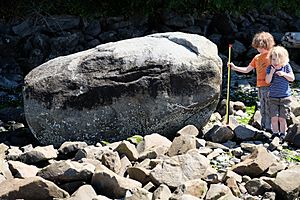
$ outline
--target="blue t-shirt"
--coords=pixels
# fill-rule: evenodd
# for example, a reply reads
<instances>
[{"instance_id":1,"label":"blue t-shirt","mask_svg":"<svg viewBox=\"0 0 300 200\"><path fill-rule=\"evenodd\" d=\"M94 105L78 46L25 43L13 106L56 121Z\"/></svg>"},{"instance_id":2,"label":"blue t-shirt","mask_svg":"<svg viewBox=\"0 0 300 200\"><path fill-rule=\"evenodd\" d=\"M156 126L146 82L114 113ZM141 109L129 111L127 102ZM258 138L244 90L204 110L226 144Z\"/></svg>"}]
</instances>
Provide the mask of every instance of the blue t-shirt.
<instances>
[{"instance_id":1,"label":"blue t-shirt","mask_svg":"<svg viewBox=\"0 0 300 200\"><path fill-rule=\"evenodd\" d=\"M273 98L282 98L286 97L291 96L291 89L289 85L289 81L285 78L283 76L279 76L275 73L278 71L282 71L288 73L292 72L292 68L289 63L287 64L274 72L271 82L270 89L269 87L270 92L269 96ZM266 72L268 74L270 74L271 68L272 67L271 65L267 67Z\"/></svg>"}]
</instances>

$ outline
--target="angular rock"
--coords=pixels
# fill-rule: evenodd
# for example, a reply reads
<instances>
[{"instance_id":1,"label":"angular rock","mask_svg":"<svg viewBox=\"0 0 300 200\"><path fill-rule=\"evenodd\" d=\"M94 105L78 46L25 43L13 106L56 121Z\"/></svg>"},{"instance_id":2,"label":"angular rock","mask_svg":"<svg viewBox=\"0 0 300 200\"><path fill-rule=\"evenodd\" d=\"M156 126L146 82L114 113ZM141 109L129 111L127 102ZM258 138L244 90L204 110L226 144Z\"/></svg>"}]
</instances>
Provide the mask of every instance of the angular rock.
<instances>
[{"instance_id":1,"label":"angular rock","mask_svg":"<svg viewBox=\"0 0 300 200\"><path fill-rule=\"evenodd\" d=\"M249 181L245 184L245 188L247 189L248 193L255 196L262 195L267 192L269 192L273 189L272 188L269 184L262 180L257 178L255 178Z\"/></svg>"},{"instance_id":2,"label":"angular rock","mask_svg":"<svg viewBox=\"0 0 300 200\"><path fill-rule=\"evenodd\" d=\"M65 142L60 146L58 150L60 153L67 154L69 153L79 151L77 150L82 149L88 146L85 142L81 142L71 141L73 142L68 141L66 142Z\"/></svg>"},{"instance_id":3,"label":"angular rock","mask_svg":"<svg viewBox=\"0 0 300 200\"><path fill-rule=\"evenodd\" d=\"M226 181L227 188L228 186L232 192L234 196L240 197L241 196L241 192L239 188L236 180L232 177L230 179L229 177Z\"/></svg>"},{"instance_id":4,"label":"angular rock","mask_svg":"<svg viewBox=\"0 0 300 200\"><path fill-rule=\"evenodd\" d=\"M95 197L91 200L111 200L111 199L106 197L106 196L101 195L97 195L97 197Z\"/></svg>"},{"instance_id":5,"label":"angular rock","mask_svg":"<svg viewBox=\"0 0 300 200\"><path fill-rule=\"evenodd\" d=\"M10 148L8 146L3 143L1 143L0 146L0 160L3 160L5 157L6 151Z\"/></svg>"},{"instance_id":6,"label":"angular rock","mask_svg":"<svg viewBox=\"0 0 300 200\"><path fill-rule=\"evenodd\" d=\"M53 145L48 145L50 146L45 146L41 147L41 146L36 147L30 151L26 152L20 156L21 161L22 161L29 164L36 163L41 162L39 161L44 161L52 159L57 157L57 152L54 148Z\"/></svg>"},{"instance_id":7,"label":"angular rock","mask_svg":"<svg viewBox=\"0 0 300 200\"><path fill-rule=\"evenodd\" d=\"M10 170L12 173L14 177L19 178L32 177L36 176L36 175L40 169L33 165L28 165L23 163L19 161L8 161L9 166Z\"/></svg>"},{"instance_id":8,"label":"angular rock","mask_svg":"<svg viewBox=\"0 0 300 200\"><path fill-rule=\"evenodd\" d=\"M299 148L300 146L300 123L296 123L294 124L290 127L289 128L286 136L285 139L288 143L294 146Z\"/></svg>"},{"instance_id":9,"label":"angular rock","mask_svg":"<svg viewBox=\"0 0 300 200\"><path fill-rule=\"evenodd\" d=\"M152 200L152 193L142 188L140 188L136 187L138 188L134 188L131 190L130 191L131 194L125 197L124 200Z\"/></svg>"},{"instance_id":10,"label":"angular rock","mask_svg":"<svg viewBox=\"0 0 300 200\"><path fill-rule=\"evenodd\" d=\"M4 175L2 176L6 179L12 179L14 178L9 168L8 162L6 160L2 159L0 159L0 175Z\"/></svg>"},{"instance_id":11,"label":"angular rock","mask_svg":"<svg viewBox=\"0 0 300 200\"><path fill-rule=\"evenodd\" d=\"M166 146L168 149L171 146L172 142L167 138L157 133L152 133L154 134L146 135L141 142L137 145L137 149L139 153L145 151L154 147L162 146Z\"/></svg>"},{"instance_id":12,"label":"angular rock","mask_svg":"<svg viewBox=\"0 0 300 200\"><path fill-rule=\"evenodd\" d=\"M179 200L201 200L201 199L196 197L192 195L186 194L184 194L177 199ZM170 200L175 200L171 198Z\"/></svg>"},{"instance_id":13,"label":"angular rock","mask_svg":"<svg viewBox=\"0 0 300 200\"><path fill-rule=\"evenodd\" d=\"M161 184L161 186L160 184L158 188L157 186L157 188L153 193L153 199L161 200L168 199L169 199L171 195L171 191L168 186L164 185L166 184Z\"/></svg>"},{"instance_id":14,"label":"angular rock","mask_svg":"<svg viewBox=\"0 0 300 200\"><path fill-rule=\"evenodd\" d=\"M226 180L230 178L233 178L236 182L241 183L242 181L242 177L238 174L230 170L227 170L227 171L224 177L224 180Z\"/></svg>"},{"instance_id":15,"label":"angular rock","mask_svg":"<svg viewBox=\"0 0 300 200\"><path fill-rule=\"evenodd\" d=\"M300 48L300 33L298 32L286 32L284 36L282 38L282 42L281 40L282 44L286 47L293 48Z\"/></svg>"},{"instance_id":16,"label":"angular rock","mask_svg":"<svg viewBox=\"0 0 300 200\"><path fill-rule=\"evenodd\" d=\"M291 106L290 104L291 108L291 112L297 117L298 116L300 116L300 103L297 97L293 96L291 96Z\"/></svg>"},{"instance_id":17,"label":"angular rock","mask_svg":"<svg viewBox=\"0 0 300 200\"><path fill-rule=\"evenodd\" d=\"M86 181L73 181L71 182L59 183L59 187L64 190L70 194L72 194L76 192L76 190L77 190L82 186L87 184Z\"/></svg>"},{"instance_id":18,"label":"angular rock","mask_svg":"<svg viewBox=\"0 0 300 200\"><path fill-rule=\"evenodd\" d=\"M147 158L154 159L158 157L166 154L168 150L172 143L169 139L156 133L153 134L145 136L141 142L137 144L137 149L140 154L139 155L139 160L143 160Z\"/></svg>"},{"instance_id":19,"label":"angular rock","mask_svg":"<svg viewBox=\"0 0 300 200\"><path fill-rule=\"evenodd\" d=\"M85 158L92 159L101 160L103 154L106 150L106 149L102 147L88 146L83 149L78 150L74 158L74 160L79 160Z\"/></svg>"},{"instance_id":20,"label":"angular rock","mask_svg":"<svg viewBox=\"0 0 300 200\"><path fill-rule=\"evenodd\" d=\"M173 142L168 151L167 154L172 157L172 156L186 154L189 150L194 149L196 149L197 145L197 138L193 135L181 135L179 136L174 138Z\"/></svg>"},{"instance_id":21,"label":"angular rock","mask_svg":"<svg viewBox=\"0 0 300 200\"><path fill-rule=\"evenodd\" d=\"M234 132L237 139L242 141L249 140L253 140L256 135L256 133L258 130L251 126L247 125L240 125L238 126L234 129Z\"/></svg>"},{"instance_id":22,"label":"angular rock","mask_svg":"<svg viewBox=\"0 0 300 200\"><path fill-rule=\"evenodd\" d=\"M113 172L107 168L103 165L98 165L93 175L91 183L97 193L98 194L102 194L110 198L124 198L127 190L131 190L138 187L142 187L142 184L139 182L129 178L125 178L118 175Z\"/></svg>"},{"instance_id":23,"label":"angular rock","mask_svg":"<svg viewBox=\"0 0 300 200\"><path fill-rule=\"evenodd\" d=\"M121 165L121 160L118 153L114 151L106 151L102 156L101 160L102 164L109 168L111 170L116 173L119 173L122 166Z\"/></svg>"},{"instance_id":24,"label":"angular rock","mask_svg":"<svg viewBox=\"0 0 300 200\"><path fill-rule=\"evenodd\" d=\"M70 198L66 199L69 200L82 200L87 199L85 200L92 199L97 196L97 195L92 186L90 185L84 185L82 186L72 194Z\"/></svg>"},{"instance_id":25,"label":"angular rock","mask_svg":"<svg viewBox=\"0 0 300 200\"><path fill-rule=\"evenodd\" d=\"M8 152L6 156L6 159L9 160L19 160L20 156L24 153L19 149L19 147L12 146L7 150Z\"/></svg>"},{"instance_id":26,"label":"angular rock","mask_svg":"<svg viewBox=\"0 0 300 200\"><path fill-rule=\"evenodd\" d=\"M173 189L177 187L186 181L199 178L203 178L208 174L206 174L211 168L209 161L207 158L199 153L195 150L190 150L187 154L176 156L169 158L167 158L161 162L157 164L155 168L151 171L150 175L151 181L157 185L164 184Z\"/></svg>"},{"instance_id":27,"label":"angular rock","mask_svg":"<svg viewBox=\"0 0 300 200\"><path fill-rule=\"evenodd\" d=\"M121 155L126 155L129 160L134 161L138 159L139 154L135 146L131 143L127 141L122 141L115 150L116 151Z\"/></svg>"},{"instance_id":28,"label":"angular rock","mask_svg":"<svg viewBox=\"0 0 300 200\"><path fill-rule=\"evenodd\" d=\"M144 185L148 182L150 181L149 175L150 175L151 170L146 169L142 167L129 167L127 170L127 172L130 178L138 181Z\"/></svg>"},{"instance_id":29,"label":"angular rock","mask_svg":"<svg viewBox=\"0 0 300 200\"><path fill-rule=\"evenodd\" d=\"M74 16L49 16L51 17L46 17L44 20L47 27L52 32L65 30L77 28L79 26L80 22L80 17Z\"/></svg>"},{"instance_id":30,"label":"angular rock","mask_svg":"<svg viewBox=\"0 0 300 200\"><path fill-rule=\"evenodd\" d=\"M67 160L65 161L61 161L55 162L51 164L39 171L37 175L42 177L45 179L57 182L61 182L80 181L78 180L86 181L90 180L94 172L95 168L95 166L91 164L85 163L80 163L73 161Z\"/></svg>"},{"instance_id":31,"label":"angular rock","mask_svg":"<svg viewBox=\"0 0 300 200\"><path fill-rule=\"evenodd\" d=\"M229 187L226 186L222 184L211 184L209 190L207 191L206 198L204 199L209 200L214 200L223 199L221 198L227 195L230 194L232 195L232 193Z\"/></svg>"},{"instance_id":32,"label":"angular rock","mask_svg":"<svg viewBox=\"0 0 300 200\"><path fill-rule=\"evenodd\" d=\"M147 189L146 190L151 192L155 190L156 188L156 187L152 182L148 182L147 184L143 186L143 189Z\"/></svg>"},{"instance_id":33,"label":"angular rock","mask_svg":"<svg viewBox=\"0 0 300 200\"><path fill-rule=\"evenodd\" d=\"M178 186L174 192L174 194L172 197L172 199L177 199L183 195L186 194L191 195L197 197L203 200L208 190L208 187L206 182L200 179L195 179L193 180L189 180L183 183L182 185Z\"/></svg>"},{"instance_id":34,"label":"angular rock","mask_svg":"<svg viewBox=\"0 0 300 200\"><path fill-rule=\"evenodd\" d=\"M31 35L33 31L33 28L29 21L26 21L22 22L22 23L12 27L12 29L15 34L20 36L21 37L25 37Z\"/></svg>"},{"instance_id":35,"label":"angular rock","mask_svg":"<svg viewBox=\"0 0 300 200\"><path fill-rule=\"evenodd\" d=\"M298 196L299 198L300 190L300 179L298 178L300 173L300 166L294 166L292 167L291 167L278 173L274 181L269 181L268 183L273 186L273 187L278 195L279 194L280 199L287 200L293 199L297 199Z\"/></svg>"},{"instance_id":36,"label":"angular rock","mask_svg":"<svg viewBox=\"0 0 300 200\"><path fill-rule=\"evenodd\" d=\"M150 149L148 149L140 154L139 156L139 160L143 160L147 158L152 159L158 158L158 157L166 155L169 149L167 146L156 146L158 147L154 147Z\"/></svg>"},{"instance_id":37,"label":"angular rock","mask_svg":"<svg viewBox=\"0 0 300 200\"><path fill-rule=\"evenodd\" d=\"M193 125L188 125L184 127L177 132L178 135L191 135L198 136L199 132L199 130Z\"/></svg>"},{"instance_id":38,"label":"angular rock","mask_svg":"<svg viewBox=\"0 0 300 200\"><path fill-rule=\"evenodd\" d=\"M271 154L263 147L258 147L252 154L243 161L232 167L232 170L237 173L241 175L248 175L252 177L256 177L258 176L267 170L273 163L277 162L275 157Z\"/></svg>"},{"instance_id":39,"label":"angular rock","mask_svg":"<svg viewBox=\"0 0 300 200\"><path fill-rule=\"evenodd\" d=\"M119 171L118 175L123 176L124 176L124 175L129 167L133 166L132 165L129 159L125 156L123 156L120 161L121 161L121 165L120 172Z\"/></svg>"},{"instance_id":40,"label":"angular rock","mask_svg":"<svg viewBox=\"0 0 300 200\"><path fill-rule=\"evenodd\" d=\"M41 199L50 200L54 198L65 198L69 197L69 194L63 190L53 183L44 179L40 177L31 177L27 178L21 179L16 178L11 180L7 180L3 181L0 185L0 199L24 199L39 200Z\"/></svg>"},{"instance_id":41,"label":"angular rock","mask_svg":"<svg viewBox=\"0 0 300 200\"><path fill-rule=\"evenodd\" d=\"M261 200L275 200L276 198L276 193L274 192L266 192L263 196Z\"/></svg>"},{"instance_id":42,"label":"angular rock","mask_svg":"<svg viewBox=\"0 0 300 200\"><path fill-rule=\"evenodd\" d=\"M204 137L206 140L218 143L222 143L226 142L234 137L234 134L232 130L226 126L222 125L214 125L204 136Z\"/></svg>"},{"instance_id":43,"label":"angular rock","mask_svg":"<svg viewBox=\"0 0 300 200\"><path fill-rule=\"evenodd\" d=\"M267 174L271 177L275 177L278 172L283 170L287 168L286 167L289 165L287 163L283 162L276 162L271 165L266 173Z\"/></svg>"}]
</instances>

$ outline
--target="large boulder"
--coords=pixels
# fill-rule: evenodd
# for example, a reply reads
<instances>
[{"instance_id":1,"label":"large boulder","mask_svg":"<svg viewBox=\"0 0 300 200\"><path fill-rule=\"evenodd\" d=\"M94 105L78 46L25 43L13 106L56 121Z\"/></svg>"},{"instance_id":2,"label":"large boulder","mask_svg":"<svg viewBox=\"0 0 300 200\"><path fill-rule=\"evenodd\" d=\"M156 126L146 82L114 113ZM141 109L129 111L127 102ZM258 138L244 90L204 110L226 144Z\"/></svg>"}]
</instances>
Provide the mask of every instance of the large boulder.
<instances>
[{"instance_id":1,"label":"large boulder","mask_svg":"<svg viewBox=\"0 0 300 200\"><path fill-rule=\"evenodd\" d=\"M218 55L217 45L202 36L177 32L153 34L148 36L104 44L88 50L70 55L56 58L47 62L32 70L25 78L25 83L23 93L25 114L27 122L33 133L41 143L58 146L66 140L82 140L92 143L101 140L111 141L120 140L134 134L146 135L156 132L166 136L174 135L179 129L191 123L200 129L208 120L210 116L215 109L219 99L220 91L222 62Z\"/></svg>"}]
</instances>

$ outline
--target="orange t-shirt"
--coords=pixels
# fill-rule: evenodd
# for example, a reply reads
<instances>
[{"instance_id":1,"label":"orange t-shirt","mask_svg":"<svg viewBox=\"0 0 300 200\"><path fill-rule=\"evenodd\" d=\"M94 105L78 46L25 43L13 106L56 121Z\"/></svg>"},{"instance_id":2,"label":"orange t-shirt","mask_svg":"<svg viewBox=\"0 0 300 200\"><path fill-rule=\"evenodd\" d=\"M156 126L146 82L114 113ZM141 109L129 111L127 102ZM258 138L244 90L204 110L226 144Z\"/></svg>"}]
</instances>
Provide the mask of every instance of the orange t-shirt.
<instances>
[{"instance_id":1,"label":"orange t-shirt","mask_svg":"<svg viewBox=\"0 0 300 200\"><path fill-rule=\"evenodd\" d=\"M257 79L257 87L268 86L270 86L270 84L268 84L265 82L266 74L266 68L270 65L270 61L267 56L269 54L267 53L262 53L264 54L259 54L255 56L252 60L250 64L250 66L254 67L256 69Z\"/></svg>"}]
</instances>

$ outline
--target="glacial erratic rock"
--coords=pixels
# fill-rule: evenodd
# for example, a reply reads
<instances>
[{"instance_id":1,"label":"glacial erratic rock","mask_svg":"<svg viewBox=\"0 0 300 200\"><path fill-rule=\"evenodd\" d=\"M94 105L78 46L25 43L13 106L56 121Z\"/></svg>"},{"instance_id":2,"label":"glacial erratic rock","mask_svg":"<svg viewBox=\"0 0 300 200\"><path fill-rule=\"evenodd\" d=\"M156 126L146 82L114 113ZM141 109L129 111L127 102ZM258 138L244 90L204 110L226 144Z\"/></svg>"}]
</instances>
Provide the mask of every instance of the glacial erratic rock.
<instances>
[{"instance_id":1,"label":"glacial erratic rock","mask_svg":"<svg viewBox=\"0 0 300 200\"><path fill-rule=\"evenodd\" d=\"M66 56L59 57L49 61L32 70L25 78L25 84L23 92L24 98L24 106L26 119L33 133L41 143L59 145L68 140L79 141L85 141L89 143L94 143L101 140L111 141L122 140L134 134L145 135L156 132L165 136L175 135L178 130L185 125L192 124L200 129L208 120L217 105L220 93L222 62L218 55L217 46L203 36L178 32L161 33L100 45L92 49Z\"/></svg>"}]
</instances>

